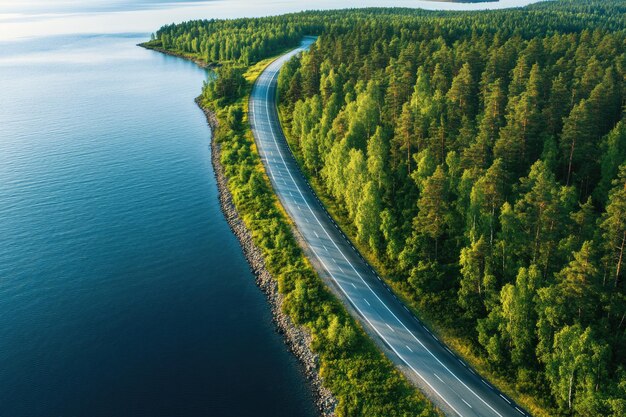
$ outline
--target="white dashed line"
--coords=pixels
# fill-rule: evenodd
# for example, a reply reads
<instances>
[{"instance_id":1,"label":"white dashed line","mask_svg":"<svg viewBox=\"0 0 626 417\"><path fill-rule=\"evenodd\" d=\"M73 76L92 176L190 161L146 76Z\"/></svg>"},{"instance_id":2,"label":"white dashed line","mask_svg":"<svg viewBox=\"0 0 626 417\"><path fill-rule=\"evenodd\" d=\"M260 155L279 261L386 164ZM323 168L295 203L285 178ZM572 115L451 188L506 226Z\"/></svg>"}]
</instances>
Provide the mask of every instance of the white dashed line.
<instances>
[{"instance_id":1,"label":"white dashed line","mask_svg":"<svg viewBox=\"0 0 626 417\"><path fill-rule=\"evenodd\" d=\"M338 247L336 242L332 239L311 208L302 194L285 161L280 147L273 129L273 123L269 124L270 133L273 139L281 159L296 188L303 198L306 205L314 218L326 233L339 252L367 287L383 306L414 339L419 343L421 347L462 385L494 412L496 415L503 417L495 409L469 387L460 379L427 348L406 326L380 298L377 293L373 290L346 257L342 250ZM406 364L456 413L462 417L460 413L438 392L430 384L419 372L404 359L403 355L394 348L363 313L360 310L361 315L369 324L399 357ZM269 115L269 96L271 88L266 87L265 100L266 113ZM269 74L262 79L265 81L268 78L270 87L279 72L274 71L274 74ZM253 120L256 120L255 104L253 98L252 103ZM324 262L316 253L313 247L312 252L316 255L325 268ZM268 168L273 177L273 172L270 165ZM326 269L332 277L332 273L326 267ZM391 326L386 323L389 328L395 332ZM348 243L355 251L356 250L352 244ZM347 298L351 301L349 295L345 294ZM343 291L340 284L339 288ZM337 281L335 277L332 278ZM280 65L279 62L276 66Z\"/></svg>"}]
</instances>

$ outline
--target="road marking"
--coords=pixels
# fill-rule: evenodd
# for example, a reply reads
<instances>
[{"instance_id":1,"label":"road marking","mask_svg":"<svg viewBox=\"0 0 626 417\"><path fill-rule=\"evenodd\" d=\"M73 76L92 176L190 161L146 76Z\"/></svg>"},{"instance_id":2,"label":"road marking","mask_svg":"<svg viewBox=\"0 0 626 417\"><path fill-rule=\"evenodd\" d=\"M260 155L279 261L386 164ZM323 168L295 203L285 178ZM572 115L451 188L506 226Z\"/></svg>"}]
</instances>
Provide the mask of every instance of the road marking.
<instances>
[{"instance_id":1,"label":"road marking","mask_svg":"<svg viewBox=\"0 0 626 417\"><path fill-rule=\"evenodd\" d=\"M340 253L367 287L379 301L410 335L441 365L463 385L467 389L499 416L503 417L496 411L453 373L406 327L372 289L345 256L323 226L305 199L305 203L316 221L324 230ZM434 389L426 379L422 377L420 373L407 362L404 358L385 338L364 314L357 308L363 317L382 339L387 342L396 355L405 363L458 415L462 416L441 394ZM272 123L269 124L271 134L284 166L288 167L279 146L274 132ZM312 251L329 273L334 280L338 283L339 287L350 301L353 302L336 279L313 248ZM269 96L270 88L267 88L265 103L266 111L269 116ZM297 190L304 199L302 192L295 181L295 180L288 169L288 173ZM270 86L278 74L278 70L274 70L274 74L270 77ZM256 117L254 102L252 108L254 120ZM283 59L287 59L293 55L286 54Z\"/></svg>"},{"instance_id":2,"label":"road marking","mask_svg":"<svg viewBox=\"0 0 626 417\"><path fill-rule=\"evenodd\" d=\"M437 395L441 398L443 402L460 417L464 416L456 410L446 399L446 398L437 391L428 380L423 377L420 372L416 369L392 346L378 329L354 303L348 294L343 288L332 274L321 258L313 248L312 249L313 253L331 276L337 283L340 289L359 313L378 335L400 359L403 362ZM371 304L365 300L368 305Z\"/></svg>"},{"instance_id":3,"label":"road marking","mask_svg":"<svg viewBox=\"0 0 626 417\"><path fill-rule=\"evenodd\" d=\"M462 398L461 399L469 408L473 408L469 403Z\"/></svg>"},{"instance_id":4,"label":"road marking","mask_svg":"<svg viewBox=\"0 0 626 417\"><path fill-rule=\"evenodd\" d=\"M505 397L501 394L498 395L508 403L511 404L511 402Z\"/></svg>"},{"instance_id":5,"label":"road marking","mask_svg":"<svg viewBox=\"0 0 626 417\"><path fill-rule=\"evenodd\" d=\"M320 238L318 234L316 234L318 233L314 231L315 236L319 239Z\"/></svg>"},{"instance_id":6,"label":"road marking","mask_svg":"<svg viewBox=\"0 0 626 417\"><path fill-rule=\"evenodd\" d=\"M403 307L407 312L411 312L410 311L408 308L408 306L407 308L404 304Z\"/></svg>"},{"instance_id":7,"label":"road marking","mask_svg":"<svg viewBox=\"0 0 626 417\"><path fill-rule=\"evenodd\" d=\"M328 250L326 246L324 245L322 245L324 248L327 253L328 251Z\"/></svg>"},{"instance_id":8,"label":"road marking","mask_svg":"<svg viewBox=\"0 0 626 417\"><path fill-rule=\"evenodd\" d=\"M413 351L407 344L406 347L412 354L413 352Z\"/></svg>"},{"instance_id":9,"label":"road marking","mask_svg":"<svg viewBox=\"0 0 626 417\"><path fill-rule=\"evenodd\" d=\"M515 407L515 408L520 414L525 415L525 413L520 409L516 406Z\"/></svg>"},{"instance_id":10,"label":"road marking","mask_svg":"<svg viewBox=\"0 0 626 417\"><path fill-rule=\"evenodd\" d=\"M492 386L483 379L480 380L488 387L492 389L493 389Z\"/></svg>"},{"instance_id":11,"label":"road marking","mask_svg":"<svg viewBox=\"0 0 626 417\"><path fill-rule=\"evenodd\" d=\"M356 289L357 288L355 284L353 283L350 284Z\"/></svg>"},{"instance_id":12,"label":"road marking","mask_svg":"<svg viewBox=\"0 0 626 417\"><path fill-rule=\"evenodd\" d=\"M454 353L446 346L445 348L449 353L454 355Z\"/></svg>"},{"instance_id":13,"label":"road marking","mask_svg":"<svg viewBox=\"0 0 626 417\"><path fill-rule=\"evenodd\" d=\"M365 303L369 306L371 306L371 304L366 300L368 299L364 299Z\"/></svg>"},{"instance_id":14,"label":"road marking","mask_svg":"<svg viewBox=\"0 0 626 417\"><path fill-rule=\"evenodd\" d=\"M385 323L389 329L393 332L395 332L395 330L387 323Z\"/></svg>"},{"instance_id":15,"label":"road marking","mask_svg":"<svg viewBox=\"0 0 626 417\"><path fill-rule=\"evenodd\" d=\"M437 374L433 373L434 376L440 381L445 384L445 383Z\"/></svg>"}]
</instances>

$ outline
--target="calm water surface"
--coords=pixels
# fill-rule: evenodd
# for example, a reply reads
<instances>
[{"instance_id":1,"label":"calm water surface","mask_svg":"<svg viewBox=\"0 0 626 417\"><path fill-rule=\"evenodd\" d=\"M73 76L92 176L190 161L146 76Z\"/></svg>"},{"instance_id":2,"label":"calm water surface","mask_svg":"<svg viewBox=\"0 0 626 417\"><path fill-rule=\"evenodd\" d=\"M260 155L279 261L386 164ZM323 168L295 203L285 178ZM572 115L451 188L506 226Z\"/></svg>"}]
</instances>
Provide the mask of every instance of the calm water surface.
<instances>
[{"instance_id":1,"label":"calm water surface","mask_svg":"<svg viewBox=\"0 0 626 417\"><path fill-rule=\"evenodd\" d=\"M203 115L193 102L207 74L192 64L133 46L147 35L68 36L0 43L0 416L19 417L52 416L315 416L312 399L297 363L274 330L268 305L256 286L238 245L219 210L216 187L210 162L209 131Z\"/></svg>"},{"instance_id":2,"label":"calm water surface","mask_svg":"<svg viewBox=\"0 0 626 417\"><path fill-rule=\"evenodd\" d=\"M496 9L525 6L540 0L503 0L479 3L458 3L442 1L412 0L211 0L207 1L195 0L17 0L0 0L0 39L5 39L36 35L65 34L71 31L75 33L114 32L153 32L164 24L202 18L225 18L265 16L309 10L369 7L398 7L419 8L435 10L467 10Z\"/></svg>"}]
</instances>

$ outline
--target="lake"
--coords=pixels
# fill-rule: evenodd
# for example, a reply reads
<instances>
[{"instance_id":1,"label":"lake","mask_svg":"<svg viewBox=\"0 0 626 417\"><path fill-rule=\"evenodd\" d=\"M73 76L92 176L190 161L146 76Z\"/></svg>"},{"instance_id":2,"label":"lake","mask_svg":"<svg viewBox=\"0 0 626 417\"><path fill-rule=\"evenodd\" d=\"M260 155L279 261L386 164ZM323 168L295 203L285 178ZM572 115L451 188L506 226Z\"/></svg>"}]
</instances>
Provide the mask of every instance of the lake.
<instances>
[{"instance_id":1,"label":"lake","mask_svg":"<svg viewBox=\"0 0 626 417\"><path fill-rule=\"evenodd\" d=\"M314 416L316 409L298 363L274 329L267 301L257 287L243 255L220 210L210 156L210 131L194 100L207 74L192 63L135 47L146 35L75 35L18 41L0 47L0 318L0 416Z\"/></svg>"}]
</instances>

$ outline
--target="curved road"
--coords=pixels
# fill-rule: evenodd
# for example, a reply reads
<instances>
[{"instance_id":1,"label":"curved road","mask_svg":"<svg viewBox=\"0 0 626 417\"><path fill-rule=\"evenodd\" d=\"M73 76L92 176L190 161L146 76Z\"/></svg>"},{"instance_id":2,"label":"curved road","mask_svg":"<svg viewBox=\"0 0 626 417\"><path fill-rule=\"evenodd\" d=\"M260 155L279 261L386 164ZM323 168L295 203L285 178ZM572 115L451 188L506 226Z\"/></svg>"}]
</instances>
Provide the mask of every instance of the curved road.
<instances>
[{"instance_id":1,"label":"curved road","mask_svg":"<svg viewBox=\"0 0 626 417\"><path fill-rule=\"evenodd\" d=\"M394 355L414 373L421 388L450 416L473 417L519 417L530 415L494 388L457 357L426 328L389 289L345 237L323 207L301 173L297 164L290 152L279 123L275 99L278 72L283 64L296 54L308 48L315 39L305 38L300 47L277 59L259 76L252 90L249 105L249 118L254 136L264 165L277 195L303 237L311 252L317 258L313 263L322 275L328 275L343 295L344 301L352 306L363 325L373 331L390 350L389 355Z\"/></svg>"}]
</instances>

